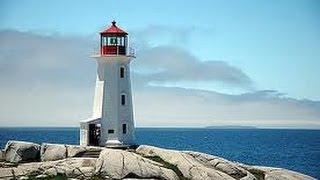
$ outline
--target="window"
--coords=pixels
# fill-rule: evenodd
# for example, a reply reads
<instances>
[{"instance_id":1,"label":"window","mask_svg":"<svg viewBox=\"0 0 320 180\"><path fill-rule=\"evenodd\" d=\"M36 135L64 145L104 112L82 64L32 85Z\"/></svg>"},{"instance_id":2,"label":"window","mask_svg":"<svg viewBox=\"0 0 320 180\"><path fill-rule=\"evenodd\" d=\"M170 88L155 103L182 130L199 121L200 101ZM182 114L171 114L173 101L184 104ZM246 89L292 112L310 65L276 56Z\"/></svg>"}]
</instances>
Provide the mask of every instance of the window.
<instances>
[{"instance_id":1,"label":"window","mask_svg":"<svg viewBox=\"0 0 320 180\"><path fill-rule=\"evenodd\" d=\"M126 96L127 95L123 94L121 96L121 105L126 105Z\"/></svg>"},{"instance_id":2,"label":"window","mask_svg":"<svg viewBox=\"0 0 320 180\"><path fill-rule=\"evenodd\" d=\"M105 46L107 43L106 42L106 38L107 37L103 36L101 38L101 45Z\"/></svg>"},{"instance_id":3,"label":"window","mask_svg":"<svg viewBox=\"0 0 320 180\"><path fill-rule=\"evenodd\" d=\"M125 74L125 68L124 67L120 67L120 78L124 78Z\"/></svg>"},{"instance_id":4,"label":"window","mask_svg":"<svg viewBox=\"0 0 320 180\"><path fill-rule=\"evenodd\" d=\"M117 45L117 37L110 37L110 45Z\"/></svg>"},{"instance_id":5,"label":"window","mask_svg":"<svg viewBox=\"0 0 320 180\"><path fill-rule=\"evenodd\" d=\"M119 37L117 39L118 44L117 45L121 46L122 44L122 39L123 38Z\"/></svg>"},{"instance_id":6,"label":"window","mask_svg":"<svg viewBox=\"0 0 320 180\"><path fill-rule=\"evenodd\" d=\"M108 132L108 134L113 134L114 132L114 130L113 129L109 129Z\"/></svg>"},{"instance_id":7,"label":"window","mask_svg":"<svg viewBox=\"0 0 320 180\"><path fill-rule=\"evenodd\" d=\"M122 124L122 128L123 134L126 134L127 132L127 128L126 124Z\"/></svg>"}]
</instances>

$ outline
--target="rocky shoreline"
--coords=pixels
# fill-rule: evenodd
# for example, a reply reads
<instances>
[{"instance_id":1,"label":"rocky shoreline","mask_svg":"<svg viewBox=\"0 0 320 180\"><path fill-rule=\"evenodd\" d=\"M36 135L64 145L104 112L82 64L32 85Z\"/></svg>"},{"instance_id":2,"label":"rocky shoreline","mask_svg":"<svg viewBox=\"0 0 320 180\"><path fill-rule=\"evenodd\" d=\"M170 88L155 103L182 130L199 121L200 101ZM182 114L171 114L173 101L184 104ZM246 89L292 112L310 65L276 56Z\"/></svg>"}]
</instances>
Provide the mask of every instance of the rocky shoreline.
<instances>
[{"instance_id":1,"label":"rocky shoreline","mask_svg":"<svg viewBox=\"0 0 320 180\"><path fill-rule=\"evenodd\" d=\"M136 146L138 147L124 150L101 147L54 144L43 143L42 145L30 142L18 141L8 141L7 145L0 153L0 179L161 179L200 180L204 179L245 180L307 180L315 178L296 172L280 168L253 166L231 161L215 156L197 152L189 151L178 151L144 145Z\"/></svg>"}]
</instances>

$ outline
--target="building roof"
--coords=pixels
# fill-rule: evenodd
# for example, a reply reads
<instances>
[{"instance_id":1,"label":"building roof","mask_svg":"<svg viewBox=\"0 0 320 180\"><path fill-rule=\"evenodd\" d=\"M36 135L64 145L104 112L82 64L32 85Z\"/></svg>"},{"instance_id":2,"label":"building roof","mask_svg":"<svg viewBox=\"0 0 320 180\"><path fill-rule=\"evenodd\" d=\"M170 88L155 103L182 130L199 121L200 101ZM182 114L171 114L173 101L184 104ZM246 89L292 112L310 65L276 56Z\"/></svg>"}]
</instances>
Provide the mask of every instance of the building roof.
<instances>
[{"instance_id":1,"label":"building roof","mask_svg":"<svg viewBox=\"0 0 320 180\"><path fill-rule=\"evenodd\" d=\"M127 35L128 33L118 27L117 26L115 21L113 21L111 26L109 27L105 30L99 33L103 35L109 35L107 34L114 35Z\"/></svg>"},{"instance_id":2,"label":"building roof","mask_svg":"<svg viewBox=\"0 0 320 180\"><path fill-rule=\"evenodd\" d=\"M91 123L100 123L101 119L101 117L93 117L91 118L90 118L83 120L80 121L81 125L83 123L87 124L86 123L88 124Z\"/></svg>"}]
</instances>

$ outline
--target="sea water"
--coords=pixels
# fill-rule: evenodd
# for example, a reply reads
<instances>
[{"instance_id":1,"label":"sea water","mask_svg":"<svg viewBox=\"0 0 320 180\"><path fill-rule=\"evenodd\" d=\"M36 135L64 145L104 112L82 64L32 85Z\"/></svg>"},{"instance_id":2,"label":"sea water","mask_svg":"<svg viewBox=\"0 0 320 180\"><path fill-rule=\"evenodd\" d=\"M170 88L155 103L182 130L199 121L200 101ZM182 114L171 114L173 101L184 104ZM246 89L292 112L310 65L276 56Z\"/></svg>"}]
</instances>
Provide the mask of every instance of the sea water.
<instances>
[{"instance_id":1,"label":"sea water","mask_svg":"<svg viewBox=\"0 0 320 180\"><path fill-rule=\"evenodd\" d=\"M269 129L217 129L165 128L137 128L136 133L136 140L138 144L145 144L180 150L189 150L202 152L222 157L234 161L255 165L269 166L286 168L292 170L298 171L314 177L320 180L320 130L291 130ZM79 128L0 128L0 147L3 148L8 140L20 140L40 143L45 142L52 143L79 144Z\"/></svg>"}]
</instances>

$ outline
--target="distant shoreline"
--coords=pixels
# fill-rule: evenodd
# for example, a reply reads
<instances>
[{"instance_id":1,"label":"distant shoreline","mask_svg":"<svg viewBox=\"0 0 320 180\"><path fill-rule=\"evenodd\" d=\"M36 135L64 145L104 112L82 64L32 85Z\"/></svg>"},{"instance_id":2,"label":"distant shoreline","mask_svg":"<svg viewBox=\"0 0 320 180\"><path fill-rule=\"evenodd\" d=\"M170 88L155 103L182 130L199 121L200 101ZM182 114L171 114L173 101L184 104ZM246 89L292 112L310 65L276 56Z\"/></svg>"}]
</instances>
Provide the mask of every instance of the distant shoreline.
<instances>
[{"instance_id":1,"label":"distant shoreline","mask_svg":"<svg viewBox=\"0 0 320 180\"><path fill-rule=\"evenodd\" d=\"M224 126L211 126L197 127L193 127L189 126L185 127L181 126L182 127L174 126L170 127L162 126L156 127L158 126L144 126L136 127L136 129L155 129L153 130L160 129L193 129L216 130L214 129L219 130L320 130L320 128L312 128L304 127L300 128L296 127L266 127L246 126L241 126L228 125ZM75 126L73 127L62 127L42 126L2 126L4 127L0 127L0 129L31 129L35 128L40 129L71 129L80 128Z\"/></svg>"},{"instance_id":2,"label":"distant shoreline","mask_svg":"<svg viewBox=\"0 0 320 180\"><path fill-rule=\"evenodd\" d=\"M259 129L258 127L254 126L241 126L231 125L227 125L225 126L208 126L204 128L209 129Z\"/></svg>"}]
</instances>

